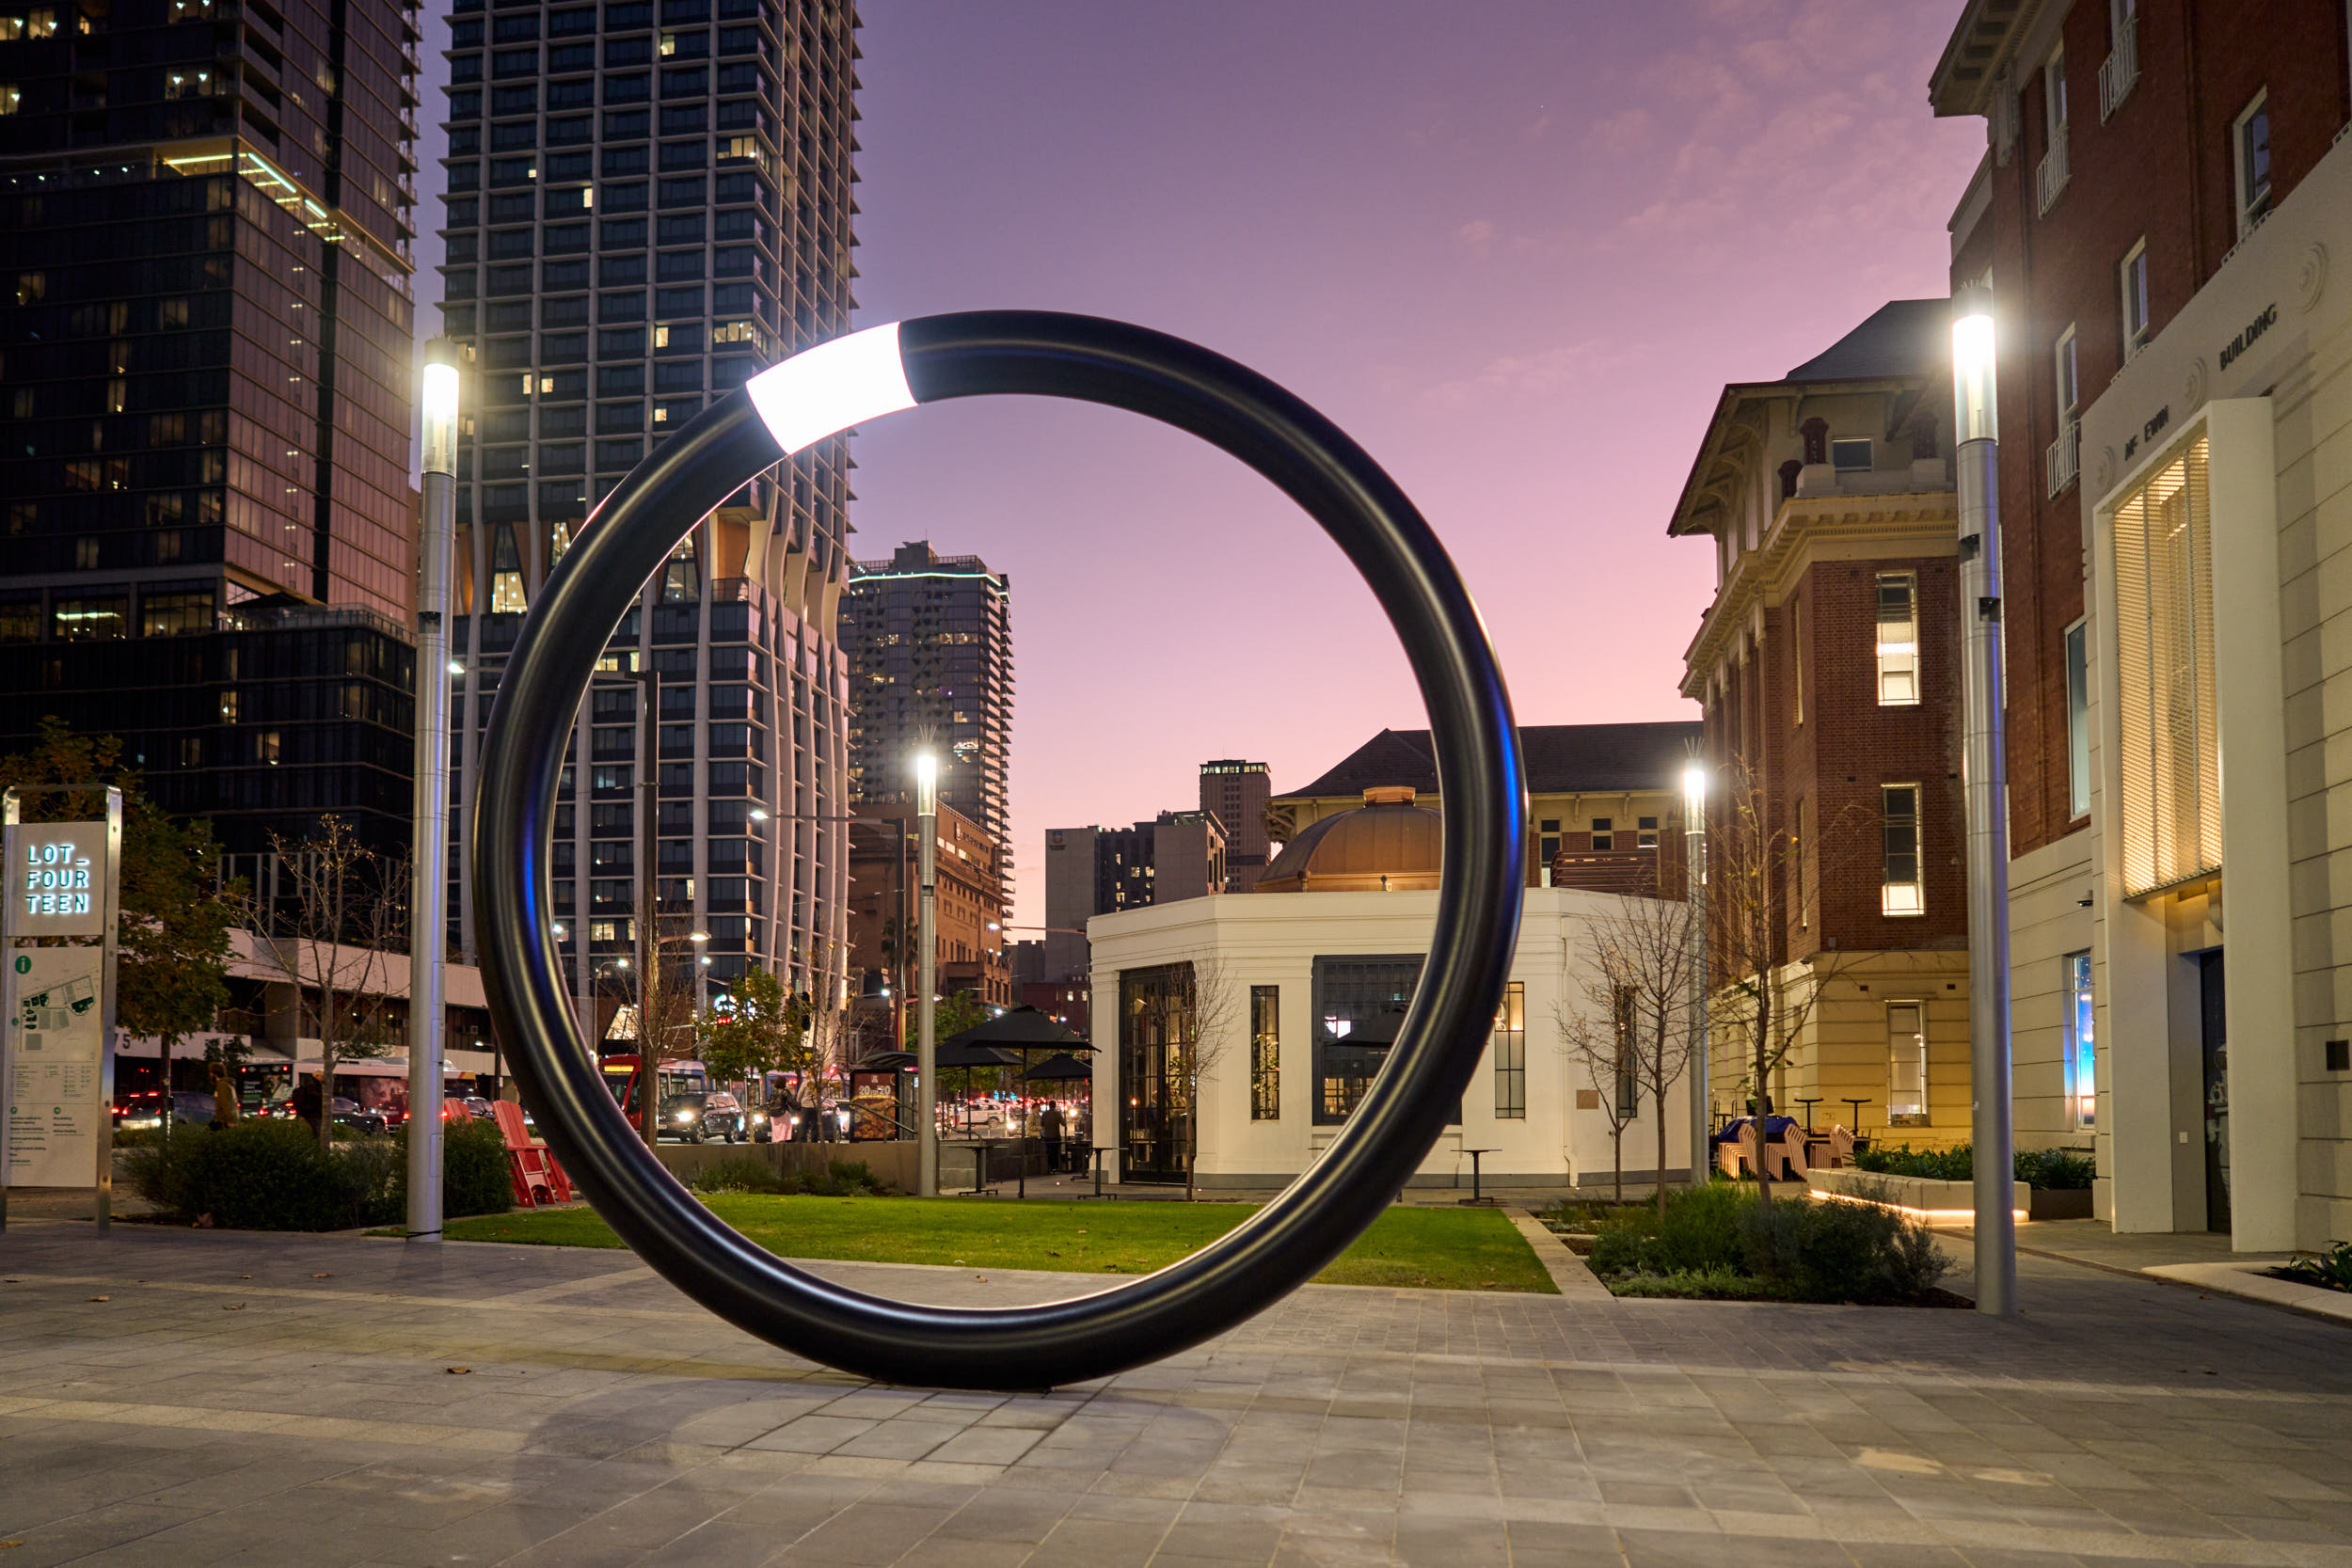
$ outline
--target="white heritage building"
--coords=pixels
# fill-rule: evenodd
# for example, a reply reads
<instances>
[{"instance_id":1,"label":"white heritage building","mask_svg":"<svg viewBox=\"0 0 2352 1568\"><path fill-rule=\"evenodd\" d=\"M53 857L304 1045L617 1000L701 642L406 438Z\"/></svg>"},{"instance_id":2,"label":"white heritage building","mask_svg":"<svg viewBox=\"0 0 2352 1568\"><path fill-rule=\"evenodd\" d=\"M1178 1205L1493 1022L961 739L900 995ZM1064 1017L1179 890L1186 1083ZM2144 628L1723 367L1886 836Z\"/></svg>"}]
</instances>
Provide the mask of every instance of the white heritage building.
<instances>
[{"instance_id":1,"label":"white heritage building","mask_svg":"<svg viewBox=\"0 0 2352 1568\"><path fill-rule=\"evenodd\" d=\"M1204 1052L1197 1177L1203 1187L1253 1188L1285 1185L1328 1148L1382 1064L1426 955L1437 911L1441 816L1400 788L1366 790L1363 806L1312 822L1289 842L1248 895L1214 895L1093 917L1089 923L1095 1006L1095 1134L1115 1180L1182 1182L1185 1134L1181 1047L1171 1052L1165 1037L1187 1028L1179 998L1197 987L1216 1036ZM1457 1117L1424 1160L1413 1184L1470 1187L1474 1149L1488 1185L1608 1185L1613 1175L1611 1127L1602 1098L1621 1085L1597 1083L1565 1049L1562 1014L1587 1006L1591 923L1624 909L1620 895L1561 888L1528 888L1506 995ZM1644 1097L1623 1138L1626 1179L1649 1182L1659 1163L1657 1110ZM1666 1176L1679 1181L1690 1168L1686 1087L1677 1082L1666 1096Z\"/></svg>"}]
</instances>

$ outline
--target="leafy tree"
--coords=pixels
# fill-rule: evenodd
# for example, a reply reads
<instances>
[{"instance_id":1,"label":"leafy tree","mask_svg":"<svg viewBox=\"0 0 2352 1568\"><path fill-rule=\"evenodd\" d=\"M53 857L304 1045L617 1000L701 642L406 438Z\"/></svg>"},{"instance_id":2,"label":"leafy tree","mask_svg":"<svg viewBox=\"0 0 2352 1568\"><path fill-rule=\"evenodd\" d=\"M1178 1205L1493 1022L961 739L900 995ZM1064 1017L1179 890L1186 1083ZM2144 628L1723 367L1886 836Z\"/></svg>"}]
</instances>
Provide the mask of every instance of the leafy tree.
<instances>
[{"instance_id":1,"label":"leafy tree","mask_svg":"<svg viewBox=\"0 0 2352 1568\"><path fill-rule=\"evenodd\" d=\"M144 793L137 771L122 766L119 737L76 736L60 719L46 717L33 749L0 762L0 783L18 788L24 821L85 820L103 807L87 795L43 791L43 784L113 784L124 791L124 822L119 890L117 1022L126 1034L161 1039L165 1063L180 1039L216 1027L217 1015L230 1002L226 980L230 950L229 933L244 917L243 895L221 880L220 851L205 821L176 822Z\"/></svg>"},{"instance_id":2,"label":"leafy tree","mask_svg":"<svg viewBox=\"0 0 2352 1568\"><path fill-rule=\"evenodd\" d=\"M985 1022L990 1016L987 1006L970 992L953 992L937 1000L933 1008L935 1040L943 1042L954 1036ZM918 1043L920 1024L916 1006L907 1007L904 1049L914 1051Z\"/></svg>"},{"instance_id":3,"label":"leafy tree","mask_svg":"<svg viewBox=\"0 0 2352 1568\"><path fill-rule=\"evenodd\" d=\"M722 1082L760 1081L771 1071L788 1071L807 1077L818 1065L815 1040L810 1029L811 1003L805 994L789 991L775 973L753 967L732 984L725 1007L714 1006L696 1018L702 1058L712 1076Z\"/></svg>"}]
</instances>

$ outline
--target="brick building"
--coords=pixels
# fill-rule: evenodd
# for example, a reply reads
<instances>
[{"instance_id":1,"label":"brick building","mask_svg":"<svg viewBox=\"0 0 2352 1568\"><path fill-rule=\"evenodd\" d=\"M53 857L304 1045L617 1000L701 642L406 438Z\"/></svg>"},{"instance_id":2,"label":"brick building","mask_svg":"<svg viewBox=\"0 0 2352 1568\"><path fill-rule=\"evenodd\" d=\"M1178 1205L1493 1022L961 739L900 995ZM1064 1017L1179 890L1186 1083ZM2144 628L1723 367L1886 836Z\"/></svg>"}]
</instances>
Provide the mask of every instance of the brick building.
<instances>
[{"instance_id":1,"label":"brick building","mask_svg":"<svg viewBox=\"0 0 2352 1568\"><path fill-rule=\"evenodd\" d=\"M1930 86L1936 113L1983 118L1989 150L1952 219L1953 284L1992 287L2000 339L1999 436L2010 825L2014 1089L2019 1142L2094 1145L2096 1212L2121 1230L2229 1229L2244 1249L2311 1245L2352 1232L2352 990L2328 869L2352 844L2329 805L2352 780L2342 745L2347 659L2320 630L2352 605L2335 569L2352 531L2344 407L2352 291L2329 277L2352 253L2352 155L2343 145L2352 88L2344 8L2338 0L1970 0Z\"/></svg>"},{"instance_id":2,"label":"brick building","mask_svg":"<svg viewBox=\"0 0 2352 1568\"><path fill-rule=\"evenodd\" d=\"M1270 794L1270 777L1265 763L1235 759L1218 759L1200 765L1200 811L1215 814L1226 837L1227 893L1248 893L1269 861L1271 849L1264 816Z\"/></svg>"},{"instance_id":3,"label":"brick building","mask_svg":"<svg viewBox=\"0 0 2352 1568\"><path fill-rule=\"evenodd\" d=\"M1766 1092L1786 1112L1816 1101L1834 1118L1920 1146L1967 1140L1970 1099L1963 802L1959 780L1960 677L1947 300L1890 301L1822 354L1776 379L1724 388L1668 531L1710 540L1719 586L1687 654L1683 693L1705 705L1717 963L1738 969L1762 960L1781 983L1790 1035ZM1719 1114L1740 1109L1751 1092L1753 1053L1726 1028L1711 1060L1710 1101Z\"/></svg>"},{"instance_id":4,"label":"brick building","mask_svg":"<svg viewBox=\"0 0 2352 1568\"><path fill-rule=\"evenodd\" d=\"M851 823L848 927L850 974L866 1006L884 1003L893 1017L911 992L917 949L898 935L915 930L919 845L912 805L883 805ZM937 816L935 941L937 994L966 993L997 1007L1013 1005L1013 985L1002 927L1006 917L1002 847L972 819L943 801Z\"/></svg>"}]
</instances>

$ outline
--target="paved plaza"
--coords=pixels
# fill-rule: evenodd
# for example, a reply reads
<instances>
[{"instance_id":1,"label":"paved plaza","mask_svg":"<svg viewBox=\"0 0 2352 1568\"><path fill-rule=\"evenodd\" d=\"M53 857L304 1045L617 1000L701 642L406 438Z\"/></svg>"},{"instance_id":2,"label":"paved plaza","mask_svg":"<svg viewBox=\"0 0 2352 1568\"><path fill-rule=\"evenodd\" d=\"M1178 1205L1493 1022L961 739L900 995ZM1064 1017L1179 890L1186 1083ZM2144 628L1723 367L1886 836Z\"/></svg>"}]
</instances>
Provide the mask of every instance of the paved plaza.
<instances>
[{"instance_id":1,"label":"paved plaza","mask_svg":"<svg viewBox=\"0 0 2352 1568\"><path fill-rule=\"evenodd\" d=\"M0 1568L77 1563L924 1564L942 1568L1611 1563L1991 1565L2110 1561L2352 1564L2352 1327L2142 1278L2029 1255L2021 1268L2025 1315L2006 1323L1954 1310L1775 1307L1314 1287L1207 1346L1099 1384L1015 1398L881 1387L796 1360L708 1317L623 1253L207 1232L20 1223L0 1246ZM856 1286L925 1300L1017 1302L1104 1286L1103 1278L833 1263L811 1266Z\"/></svg>"}]
</instances>

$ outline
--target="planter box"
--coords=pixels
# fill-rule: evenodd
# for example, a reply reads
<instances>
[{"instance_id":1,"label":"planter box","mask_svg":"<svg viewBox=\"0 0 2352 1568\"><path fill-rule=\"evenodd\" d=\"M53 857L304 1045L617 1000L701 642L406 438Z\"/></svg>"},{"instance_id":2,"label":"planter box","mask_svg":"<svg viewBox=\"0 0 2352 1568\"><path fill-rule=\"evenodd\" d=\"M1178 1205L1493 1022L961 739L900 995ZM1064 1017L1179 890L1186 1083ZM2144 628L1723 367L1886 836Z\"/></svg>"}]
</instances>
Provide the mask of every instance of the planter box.
<instances>
[{"instance_id":1,"label":"planter box","mask_svg":"<svg viewBox=\"0 0 2352 1568\"><path fill-rule=\"evenodd\" d=\"M1974 1183L1899 1176L1847 1168L1809 1171L1806 1183L1813 1192L1842 1197L1882 1198L1904 1209L1925 1213L1940 1223L1973 1217L1975 1202ZM2033 1217L2032 1190L2022 1182L2012 1182L2013 1209L2019 1215ZM2061 1195L2089 1199L2089 1193Z\"/></svg>"}]
</instances>

